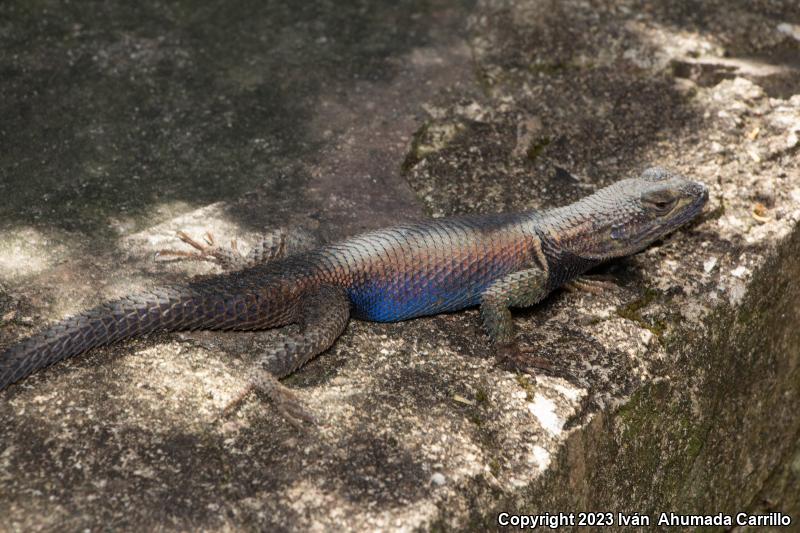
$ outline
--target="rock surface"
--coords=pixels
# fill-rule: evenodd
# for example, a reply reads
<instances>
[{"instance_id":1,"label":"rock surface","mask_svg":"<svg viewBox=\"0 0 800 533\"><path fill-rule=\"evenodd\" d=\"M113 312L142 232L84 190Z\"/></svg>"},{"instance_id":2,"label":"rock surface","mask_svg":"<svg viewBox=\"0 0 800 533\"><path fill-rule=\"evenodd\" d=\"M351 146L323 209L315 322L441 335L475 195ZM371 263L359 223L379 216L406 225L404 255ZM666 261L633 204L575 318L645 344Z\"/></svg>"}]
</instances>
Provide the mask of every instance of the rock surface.
<instances>
[{"instance_id":1,"label":"rock surface","mask_svg":"<svg viewBox=\"0 0 800 533\"><path fill-rule=\"evenodd\" d=\"M667 166L707 183L712 204L701 220L637 256L603 268L619 280L619 288L602 295L561 292L516 316L522 340L570 374L529 378L494 367L475 310L389 325L353 322L334 347L288 380L325 423L301 433L256 398L226 419L219 412L240 387L242 369L277 334L205 333L153 335L75 357L0 393L0 528L11 530L147 529L437 530L494 528L499 511L533 514L590 510L657 513L785 513L800 521L800 231L800 8L795 1L538 1L297 3L275 0L221 4L106 3L11 2L0 5L0 315L3 345L30 334L41 324L146 285L176 281L214 267L152 261L154 251L174 245L174 230L247 238L267 227L301 224L333 237L421 216L545 207L566 203L652 164Z\"/></svg>"}]
</instances>

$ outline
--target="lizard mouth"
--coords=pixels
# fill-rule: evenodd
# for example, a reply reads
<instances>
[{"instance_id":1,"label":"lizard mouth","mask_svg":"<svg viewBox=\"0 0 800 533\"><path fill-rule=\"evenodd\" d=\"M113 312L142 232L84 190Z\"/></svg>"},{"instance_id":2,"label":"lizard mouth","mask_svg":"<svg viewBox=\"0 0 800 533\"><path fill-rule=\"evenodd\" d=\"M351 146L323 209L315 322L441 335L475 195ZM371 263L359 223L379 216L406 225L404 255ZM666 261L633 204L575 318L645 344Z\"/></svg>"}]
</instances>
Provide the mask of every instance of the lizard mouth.
<instances>
[{"instance_id":1,"label":"lizard mouth","mask_svg":"<svg viewBox=\"0 0 800 533\"><path fill-rule=\"evenodd\" d=\"M698 182L692 182L686 187L689 201L684 203L682 208L679 203L678 209L682 211L676 215L675 219L676 223L676 227L688 222L700 213L709 199L709 192L707 186Z\"/></svg>"}]
</instances>

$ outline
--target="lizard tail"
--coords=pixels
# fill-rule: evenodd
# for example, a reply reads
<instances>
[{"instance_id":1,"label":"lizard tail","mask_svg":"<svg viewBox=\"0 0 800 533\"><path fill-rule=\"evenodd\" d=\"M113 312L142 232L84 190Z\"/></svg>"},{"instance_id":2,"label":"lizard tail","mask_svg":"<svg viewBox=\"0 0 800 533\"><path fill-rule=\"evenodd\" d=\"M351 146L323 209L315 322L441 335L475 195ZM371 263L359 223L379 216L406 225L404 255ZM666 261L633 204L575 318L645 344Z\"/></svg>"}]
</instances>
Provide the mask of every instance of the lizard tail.
<instances>
[{"instance_id":1,"label":"lizard tail","mask_svg":"<svg viewBox=\"0 0 800 533\"><path fill-rule=\"evenodd\" d=\"M292 305L276 303L277 298L261 298L257 295L238 292L233 294L193 289L191 286L159 288L106 303L87 311L61 321L0 353L0 390L40 369L66 358L80 354L92 348L117 342L123 339L143 335L157 330L170 331L201 329L254 329L277 326L292 322Z\"/></svg>"}]
</instances>

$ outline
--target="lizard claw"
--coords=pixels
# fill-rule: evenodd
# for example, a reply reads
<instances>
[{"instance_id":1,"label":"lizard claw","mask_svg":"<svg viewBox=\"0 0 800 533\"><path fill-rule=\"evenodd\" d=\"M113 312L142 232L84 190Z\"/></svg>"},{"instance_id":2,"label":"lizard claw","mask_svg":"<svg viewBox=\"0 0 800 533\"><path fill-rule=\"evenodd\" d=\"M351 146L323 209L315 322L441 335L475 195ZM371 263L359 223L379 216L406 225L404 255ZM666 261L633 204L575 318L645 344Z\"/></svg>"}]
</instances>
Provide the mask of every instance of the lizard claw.
<instances>
[{"instance_id":1,"label":"lizard claw","mask_svg":"<svg viewBox=\"0 0 800 533\"><path fill-rule=\"evenodd\" d=\"M169 250L167 249L156 251L156 258L170 257L201 261L209 261L218 263L224 267L230 266L241 262L242 256L235 239L232 240L230 248L225 248L221 246L217 245L212 233L210 231L206 231L203 238L206 244L201 243L195 240L186 233L182 231L178 231L176 235L183 242L194 248L196 251Z\"/></svg>"},{"instance_id":2,"label":"lizard claw","mask_svg":"<svg viewBox=\"0 0 800 533\"><path fill-rule=\"evenodd\" d=\"M552 362L544 358L533 355L534 351L530 348L523 348L515 343L508 343L495 346L496 360L497 364L509 365L512 369L535 375L535 369L551 371L555 368Z\"/></svg>"},{"instance_id":3,"label":"lizard claw","mask_svg":"<svg viewBox=\"0 0 800 533\"><path fill-rule=\"evenodd\" d=\"M236 395L233 399L226 403L226 404L222 411L222 417L227 417L231 415L243 402L246 398L255 388L253 384L248 384L245 388Z\"/></svg>"},{"instance_id":4,"label":"lizard claw","mask_svg":"<svg viewBox=\"0 0 800 533\"><path fill-rule=\"evenodd\" d=\"M319 425L319 421L302 403L295 393L283 385L281 391L276 391L270 397L273 403L281 415L297 429L304 429L304 423L314 426Z\"/></svg>"},{"instance_id":5,"label":"lizard claw","mask_svg":"<svg viewBox=\"0 0 800 533\"><path fill-rule=\"evenodd\" d=\"M224 407L222 414L226 417L239 406L252 391L257 390L267 395L283 418L284 418L297 429L304 429L304 423L312 425L318 425L319 421L303 404L294 391L282 384L269 372L262 370L258 370L253 373L253 377L246 387Z\"/></svg>"},{"instance_id":6,"label":"lizard claw","mask_svg":"<svg viewBox=\"0 0 800 533\"><path fill-rule=\"evenodd\" d=\"M594 294L599 294L607 290L611 290L617 288L618 286L612 277L604 275L584 275L567 283L563 286L570 291L582 291Z\"/></svg>"},{"instance_id":7,"label":"lizard claw","mask_svg":"<svg viewBox=\"0 0 800 533\"><path fill-rule=\"evenodd\" d=\"M560 368L551 361L545 358L535 355L535 350L527 347L520 347L517 343L497 344L495 348L496 360L496 364L506 366L513 370L535 376L537 370L546 371L548 374L557 375L571 381L577 381L577 378L572 374L564 369Z\"/></svg>"}]
</instances>

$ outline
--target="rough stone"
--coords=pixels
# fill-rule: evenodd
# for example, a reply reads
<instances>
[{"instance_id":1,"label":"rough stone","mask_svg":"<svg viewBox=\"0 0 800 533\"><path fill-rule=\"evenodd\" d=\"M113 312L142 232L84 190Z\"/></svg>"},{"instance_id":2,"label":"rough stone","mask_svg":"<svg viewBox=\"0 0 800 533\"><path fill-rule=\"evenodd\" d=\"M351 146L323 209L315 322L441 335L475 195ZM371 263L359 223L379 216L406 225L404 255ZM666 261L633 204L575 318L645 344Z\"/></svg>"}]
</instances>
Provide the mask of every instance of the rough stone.
<instances>
[{"instance_id":1,"label":"rough stone","mask_svg":"<svg viewBox=\"0 0 800 533\"><path fill-rule=\"evenodd\" d=\"M160 334L93 351L34 375L0 394L0 528L18 531L100 529L478 530L495 527L498 513L602 510L647 513L783 512L800 521L800 263L800 144L800 42L796 38L800 9L795 1L536 1L304 3L270 2L219 4L8 2L0 6L0 274L0 341L10 344L48 321L138 288L212 271L214 267L152 261L177 229L246 240L266 226L303 225L335 237L417 216L546 207L563 204L651 164L669 166L708 184L712 204L702 219L637 256L603 267L620 285L603 295L561 292L516 316L522 340L565 371L530 378L494 366L475 310L393 324L352 323L334 347L288 379L324 423L303 433L284 423L269 405L254 398L228 419L219 412L237 391L249 359L278 334L202 333Z\"/></svg>"}]
</instances>

